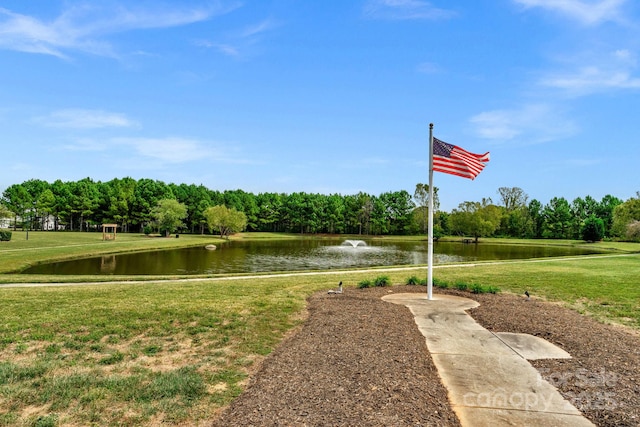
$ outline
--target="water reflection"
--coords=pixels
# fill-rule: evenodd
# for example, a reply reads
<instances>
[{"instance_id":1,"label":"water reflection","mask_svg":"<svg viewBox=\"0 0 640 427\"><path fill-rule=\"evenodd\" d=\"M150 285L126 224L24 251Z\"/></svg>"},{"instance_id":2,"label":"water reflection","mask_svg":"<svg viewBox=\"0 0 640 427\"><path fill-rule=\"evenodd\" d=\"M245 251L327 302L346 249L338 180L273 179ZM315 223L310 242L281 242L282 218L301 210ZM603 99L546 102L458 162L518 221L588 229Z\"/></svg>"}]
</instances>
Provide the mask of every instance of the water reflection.
<instances>
[{"instance_id":1,"label":"water reflection","mask_svg":"<svg viewBox=\"0 0 640 427\"><path fill-rule=\"evenodd\" d=\"M105 256L101 256L101 264L100 271L103 273L108 274L112 274L114 270L115 272L116 260L116 256L114 255L109 255Z\"/></svg>"},{"instance_id":2,"label":"water reflection","mask_svg":"<svg viewBox=\"0 0 640 427\"><path fill-rule=\"evenodd\" d=\"M345 244L344 239L296 239L291 240L237 241L223 243L214 251L201 247L106 256L41 265L22 271L29 274L92 275L96 274L133 275L208 274L353 268L392 265L427 265L427 242L376 240ZM434 263L438 264L469 261L519 259L590 254L598 251L564 247L482 244L467 244L455 242L435 242L434 247Z\"/></svg>"}]
</instances>

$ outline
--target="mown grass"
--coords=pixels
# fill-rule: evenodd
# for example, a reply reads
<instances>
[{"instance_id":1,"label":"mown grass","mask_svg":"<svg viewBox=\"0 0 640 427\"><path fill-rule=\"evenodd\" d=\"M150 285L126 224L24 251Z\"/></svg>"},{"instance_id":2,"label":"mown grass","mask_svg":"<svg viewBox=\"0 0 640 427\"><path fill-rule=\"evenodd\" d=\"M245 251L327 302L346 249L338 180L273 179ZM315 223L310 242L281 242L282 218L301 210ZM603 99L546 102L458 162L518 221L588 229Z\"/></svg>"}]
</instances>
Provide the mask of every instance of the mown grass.
<instances>
[{"instance_id":1,"label":"mown grass","mask_svg":"<svg viewBox=\"0 0 640 427\"><path fill-rule=\"evenodd\" d=\"M318 286L307 283L302 290L295 279L257 283L253 280L220 281L213 283L177 283L134 285L104 285L94 287L1 288L0 337L0 425L29 425L41 416L55 414L60 423L115 425L139 425L155 421L193 423L211 418L214 411L239 393L253 363L270 352L287 331L299 323L306 296Z\"/></svg>"},{"instance_id":2,"label":"mown grass","mask_svg":"<svg viewBox=\"0 0 640 427\"><path fill-rule=\"evenodd\" d=\"M205 423L241 392L256 363L272 351L288 332L303 320L306 297L319 290L335 289L340 279L348 287L355 287L364 280L373 283L382 276L389 284L404 284L411 277L422 278L427 275L425 266L345 272L336 271L289 275L266 275L255 278L202 278L192 281L167 280L162 282L106 283L95 286L59 286L18 288L0 287L0 426L63 425L153 425L163 423L193 425ZM602 320L624 324L640 330L640 254L627 254L524 261L493 262L436 267L433 274L439 283L466 283L486 287L492 286L518 295L527 290L535 297L564 303ZM152 245L184 245L212 243L212 236L184 236L166 239L120 234L116 242L101 242L101 236L93 233L42 233L30 233L28 244L13 240L7 247L22 249L21 261L8 254L6 247L0 245L0 271L10 271L9 265L44 262L47 249L55 257L70 257L98 250L142 250ZM640 250L640 245L628 246L611 248L616 252ZM265 235L261 238L279 238L279 235ZM18 276L4 274L2 280ZM55 280L45 276L42 281Z\"/></svg>"}]
</instances>

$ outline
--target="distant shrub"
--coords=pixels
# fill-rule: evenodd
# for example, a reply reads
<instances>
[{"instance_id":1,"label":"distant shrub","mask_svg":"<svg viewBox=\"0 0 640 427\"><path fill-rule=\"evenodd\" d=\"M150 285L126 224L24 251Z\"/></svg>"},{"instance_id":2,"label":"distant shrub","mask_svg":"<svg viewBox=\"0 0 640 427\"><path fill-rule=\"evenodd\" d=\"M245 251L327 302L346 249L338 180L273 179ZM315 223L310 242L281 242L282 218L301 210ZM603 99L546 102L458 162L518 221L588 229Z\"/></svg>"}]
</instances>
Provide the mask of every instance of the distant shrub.
<instances>
[{"instance_id":1,"label":"distant shrub","mask_svg":"<svg viewBox=\"0 0 640 427\"><path fill-rule=\"evenodd\" d=\"M368 288L372 287L373 285L371 281L366 279L361 281L360 281L357 286L359 289Z\"/></svg>"},{"instance_id":2,"label":"distant shrub","mask_svg":"<svg viewBox=\"0 0 640 427\"><path fill-rule=\"evenodd\" d=\"M387 276L378 276L374 281L374 285L377 287L385 287L390 285L390 278Z\"/></svg>"},{"instance_id":3,"label":"distant shrub","mask_svg":"<svg viewBox=\"0 0 640 427\"><path fill-rule=\"evenodd\" d=\"M10 231L0 231L0 241L10 241L12 236L12 232Z\"/></svg>"},{"instance_id":4,"label":"distant shrub","mask_svg":"<svg viewBox=\"0 0 640 427\"><path fill-rule=\"evenodd\" d=\"M480 294L485 293L485 289L479 284L472 284L470 287L471 292L475 294Z\"/></svg>"},{"instance_id":5,"label":"distant shrub","mask_svg":"<svg viewBox=\"0 0 640 427\"><path fill-rule=\"evenodd\" d=\"M415 275L406 279L405 284L408 285L417 285L421 284L420 279L416 276Z\"/></svg>"},{"instance_id":6,"label":"distant shrub","mask_svg":"<svg viewBox=\"0 0 640 427\"><path fill-rule=\"evenodd\" d=\"M492 294L496 294L501 291L500 290L500 289L494 286L489 286L486 288L486 292Z\"/></svg>"},{"instance_id":7,"label":"distant shrub","mask_svg":"<svg viewBox=\"0 0 640 427\"><path fill-rule=\"evenodd\" d=\"M455 283L455 287L456 289L464 291L468 289L468 284L464 282L458 281Z\"/></svg>"},{"instance_id":8,"label":"distant shrub","mask_svg":"<svg viewBox=\"0 0 640 427\"><path fill-rule=\"evenodd\" d=\"M145 235L149 235L153 232L153 228L149 225L145 225L143 228L143 232Z\"/></svg>"},{"instance_id":9,"label":"distant shrub","mask_svg":"<svg viewBox=\"0 0 640 427\"><path fill-rule=\"evenodd\" d=\"M446 289L449 287L449 283L446 281L433 278L433 285L437 287L442 289Z\"/></svg>"}]
</instances>

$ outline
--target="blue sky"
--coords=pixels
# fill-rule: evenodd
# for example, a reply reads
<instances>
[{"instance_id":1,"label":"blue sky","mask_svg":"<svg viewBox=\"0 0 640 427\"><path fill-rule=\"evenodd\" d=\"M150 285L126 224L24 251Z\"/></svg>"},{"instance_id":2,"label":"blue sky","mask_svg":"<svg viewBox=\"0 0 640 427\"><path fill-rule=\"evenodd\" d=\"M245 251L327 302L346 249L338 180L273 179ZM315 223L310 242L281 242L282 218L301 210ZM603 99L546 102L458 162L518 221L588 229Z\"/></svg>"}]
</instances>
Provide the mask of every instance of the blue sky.
<instances>
[{"instance_id":1,"label":"blue sky","mask_svg":"<svg viewBox=\"0 0 640 427\"><path fill-rule=\"evenodd\" d=\"M477 153L491 152L491 161L475 181L436 172L434 179L444 211L456 208L459 203L490 197L498 203L498 187L519 187L545 205L553 197L616 196L626 201L640 190L638 127L640 112L640 5L635 0L387 0L315 1L277 0L245 1L4 0L0 6L0 142L1 149L0 189L31 179L74 181L87 177L102 181L129 176L205 186L216 191L239 189L251 192L371 193L406 190L412 194L417 183L428 183L428 139L430 122L437 138Z\"/></svg>"}]
</instances>

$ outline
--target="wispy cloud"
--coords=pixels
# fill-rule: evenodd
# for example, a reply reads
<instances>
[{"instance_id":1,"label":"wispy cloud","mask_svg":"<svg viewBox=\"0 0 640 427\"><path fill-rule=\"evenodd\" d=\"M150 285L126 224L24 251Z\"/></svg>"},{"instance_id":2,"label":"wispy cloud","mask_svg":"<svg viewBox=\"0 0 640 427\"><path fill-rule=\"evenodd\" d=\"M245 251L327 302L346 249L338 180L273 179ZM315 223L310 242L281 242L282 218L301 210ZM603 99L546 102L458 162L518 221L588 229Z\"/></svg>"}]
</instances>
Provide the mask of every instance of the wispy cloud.
<instances>
[{"instance_id":1,"label":"wispy cloud","mask_svg":"<svg viewBox=\"0 0 640 427\"><path fill-rule=\"evenodd\" d=\"M365 17L373 19L406 20L439 19L449 18L455 15L454 11L438 8L426 1L418 0L369 0L364 7L364 13Z\"/></svg>"},{"instance_id":2,"label":"wispy cloud","mask_svg":"<svg viewBox=\"0 0 640 427\"><path fill-rule=\"evenodd\" d=\"M222 143L176 136L168 136L166 137L136 137L78 138L66 143L58 145L52 145L49 149L71 152L89 152L100 153L105 158L109 158L122 167L138 169L156 169L172 165L203 162L221 164L257 164L254 160L244 157L242 148L235 144ZM123 152L128 154L122 157Z\"/></svg>"},{"instance_id":3,"label":"wispy cloud","mask_svg":"<svg viewBox=\"0 0 640 427\"><path fill-rule=\"evenodd\" d=\"M100 6L83 4L71 6L54 19L49 21L13 12L4 8L0 8L0 48L31 53L51 55L61 58L68 58L72 52L82 52L104 56L116 56L115 51L107 39L109 35L137 29L149 29L175 27L208 20L213 16L225 13L235 8L238 4L201 8L171 8L155 4L153 10L110 3L104 3Z\"/></svg>"},{"instance_id":4,"label":"wispy cloud","mask_svg":"<svg viewBox=\"0 0 640 427\"><path fill-rule=\"evenodd\" d=\"M241 58L245 57L249 47L260 42L262 36L278 27L280 24L270 17L261 21L256 24L247 26L237 31L226 36L224 42L205 40L199 40L194 43L199 46L216 50L224 55L236 58Z\"/></svg>"},{"instance_id":5,"label":"wispy cloud","mask_svg":"<svg viewBox=\"0 0 640 427\"><path fill-rule=\"evenodd\" d=\"M565 89L575 94L584 94L596 92L609 89L640 89L640 78L632 76L629 71L623 70L608 70L600 68L597 66L588 66L580 69L575 73L551 76L546 78L541 81L543 85Z\"/></svg>"},{"instance_id":6,"label":"wispy cloud","mask_svg":"<svg viewBox=\"0 0 640 427\"><path fill-rule=\"evenodd\" d=\"M279 24L275 20L268 18L256 24L248 26L241 30L239 37L245 39L252 38L277 28Z\"/></svg>"},{"instance_id":7,"label":"wispy cloud","mask_svg":"<svg viewBox=\"0 0 640 427\"><path fill-rule=\"evenodd\" d=\"M480 113L474 116L469 120L474 129L475 134L482 138L492 140L498 143L517 141L526 144L543 143L569 137L576 134L579 130L577 126L572 120L565 118L563 112L552 106L544 104L530 104L514 109L493 110Z\"/></svg>"},{"instance_id":8,"label":"wispy cloud","mask_svg":"<svg viewBox=\"0 0 640 427\"><path fill-rule=\"evenodd\" d=\"M137 123L126 117L124 114L99 110L75 109L61 109L53 112L46 116L38 117L34 119L35 122L49 127L81 129L90 129L122 127L136 127Z\"/></svg>"},{"instance_id":9,"label":"wispy cloud","mask_svg":"<svg viewBox=\"0 0 640 427\"><path fill-rule=\"evenodd\" d=\"M593 25L608 21L618 21L622 19L622 8L628 0L598 0L594 1L576 0L512 0L516 3L528 8L538 7L559 13L587 25Z\"/></svg>"},{"instance_id":10,"label":"wispy cloud","mask_svg":"<svg viewBox=\"0 0 640 427\"><path fill-rule=\"evenodd\" d=\"M193 43L197 46L202 47L209 49L213 49L227 56L234 57L240 57L241 55L239 47L228 43L220 43L214 42L207 40L199 40Z\"/></svg>"},{"instance_id":11,"label":"wispy cloud","mask_svg":"<svg viewBox=\"0 0 640 427\"><path fill-rule=\"evenodd\" d=\"M160 164L178 164L192 162L212 162L238 164L255 163L242 157L242 150L235 144L229 144L179 137L150 138L146 137L124 137L109 139L109 146L119 146L131 150L133 156L150 159Z\"/></svg>"},{"instance_id":12,"label":"wispy cloud","mask_svg":"<svg viewBox=\"0 0 640 427\"><path fill-rule=\"evenodd\" d=\"M633 75L637 68L635 55L628 50L622 49L603 55L597 55L598 59L581 64L574 65L572 70L548 73L540 79L539 83L544 86L565 90L569 95L578 96L610 90L640 89L640 78Z\"/></svg>"},{"instance_id":13,"label":"wispy cloud","mask_svg":"<svg viewBox=\"0 0 640 427\"><path fill-rule=\"evenodd\" d=\"M125 145L131 148L135 154L146 157L158 160L164 163L182 163L211 157L215 154L199 141L184 138L174 137L168 137L166 138L117 138L113 139L113 143L120 145Z\"/></svg>"}]
</instances>

